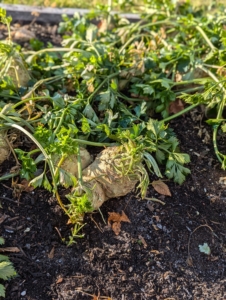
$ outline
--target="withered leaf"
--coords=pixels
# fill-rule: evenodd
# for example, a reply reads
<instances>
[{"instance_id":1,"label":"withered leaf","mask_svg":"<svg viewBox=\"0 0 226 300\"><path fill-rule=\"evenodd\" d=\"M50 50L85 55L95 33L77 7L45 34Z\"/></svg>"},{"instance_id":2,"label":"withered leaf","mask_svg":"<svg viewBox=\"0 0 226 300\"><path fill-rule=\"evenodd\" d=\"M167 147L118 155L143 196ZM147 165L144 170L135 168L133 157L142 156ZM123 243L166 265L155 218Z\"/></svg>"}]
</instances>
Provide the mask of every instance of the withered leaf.
<instances>
[{"instance_id":1,"label":"withered leaf","mask_svg":"<svg viewBox=\"0 0 226 300\"><path fill-rule=\"evenodd\" d=\"M170 103L169 108L169 113L171 114L175 114L183 110L184 108L184 103L181 101L183 100L177 99L176 100Z\"/></svg>"},{"instance_id":2,"label":"withered leaf","mask_svg":"<svg viewBox=\"0 0 226 300\"><path fill-rule=\"evenodd\" d=\"M53 247L48 255L48 258L51 259L54 257L55 247Z\"/></svg>"},{"instance_id":3,"label":"withered leaf","mask_svg":"<svg viewBox=\"0 0 226 300\"><path fill-rule=\"evenodd\" d=\"M129 218L128 218L124 212L123 210L121 216L119 213L113 212L109 212L108 223L110 223L110 221L117 222L122 222L120 221L126 222L130 222Z\"/></svg>"},{"instance_id":4,"label":"withered leaf","mask_svg":"<svg viewBox=\"0 0 226 300\"><path fill-rule=\"evenodd\" d=\"M138 237L142 243L144 248L146 249L147 248L147 244L144 238L140 235Z\"/></svg>"},{"instance_id":5,"label":"withered leaf","mask_svg":"<svg viewBox=\"0 0 226 300\"><path fill-rule=\"evenodd\" d=\"M59 277L56 282L56 284L59 284L63 282L63 278L61 277Z\"/></svg>"},{"instance_id":6,"label":"withered leaf","mask_svg":"<svg viewBox=\"0 0 226 300\"><path fill-rule=\"evenodd\" d=\"M168 186L162 181L160 180L156 180L158 181L154 181L151 183L153 187L155 190L156 191L160 194L167 196L172 196Z\"/></svg>"},{"instance_id":7,"label":"withered leaf","mask_svg":"<svg viewBox=\"0 0 226 300\"><path fill-rule=\"evenodd\" d=\"M189 266L193 266L193 261L191 255L190 257L190 254L186 260L187 265Z\"/></svg>"},{"instance_id":8,"label":"withered leaf","mask_svg":"<svg viewBox=\"0 0 226 300\"><path fill-rule=\"evenodd\" d=\"M120 235L119 234L121 230L121 223L119 222L114 222L112 225L112 229L116 235Z\"/></svg>"},{"instance_id":9,"label":"withered leaf","mask_svg":"<svg viewBox=\"0 0 226 300\"><path fill-rule=\"evenodd\" d=\"M0 218L0 224L4 222L9 216L5 214L3 214Z\"/></svg>"},{"instance_id":10,"label":"withered leaf","mask_svg":"<svg viewBox=\"0 0 226 300\"><path fill-rule=\"evenodd\" d=\"M15 252L13 253L17 252L20 252L20 249L17 247L6 247L4 248L0 248L0 252Z\"/></svg>"},{"instance_id":11,"label":"withered leaf","mask_svg":"<svg viewBox=\"0 0 226 300\"><path fill-rule=\"evenodd\" d=\"M116 235L120 235L119 234L121 230L121 222L130 222L129 218L128 218L124 212L123 210L121 214L114 212L109 212L108 222L109 226L111 223L109 222L113 222L112 227L111 225L112 229Z\"/></svg>"}]
</instances>

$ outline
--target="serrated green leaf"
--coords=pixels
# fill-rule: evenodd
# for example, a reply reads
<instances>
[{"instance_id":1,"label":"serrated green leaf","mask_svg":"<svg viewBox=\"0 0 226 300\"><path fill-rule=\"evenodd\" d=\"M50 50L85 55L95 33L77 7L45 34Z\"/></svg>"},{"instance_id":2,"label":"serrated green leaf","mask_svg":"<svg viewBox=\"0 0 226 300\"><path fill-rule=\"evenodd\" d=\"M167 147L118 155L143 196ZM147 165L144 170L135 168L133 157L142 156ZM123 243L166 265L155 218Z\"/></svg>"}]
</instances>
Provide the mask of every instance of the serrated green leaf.
<instances>
[{"instance_id":1,"label":"serrated green leaf","mask_svg":"<svg viewBox=\"0 0 226 300\"><path fill-rule=\"evenodd\" d=\"M96 123L100 123L99 119L96 114L94 110L90 104L88 103L85 107L84 111L83 109L83 114L88 118L92 120L92 121Z\"/></svg>"},{"instance_id":2,"label":"serrated green leaf","mask_svg":"<svg viewBox=\"0 0 226 300\"><path fill-rule=\"evenodd\" d=\"M179 164L183 164L182 165L190 162L190 156L188 154L182 153L173 153L174 158Z\"/></svg>"},{"instance_id":3,"label":"serrated green leaf","mask_svg":"<svg viewBox=\"0 0 226 300\"><path fill-rule=\"evenodd\" d=\"M44 175L43 185L45 189L47 189L50 193L53 189L52 186L49 181L46 175Z\"/></svg>"},{"instance_id":4,"label":"serrated green leaf","mask_svg":"<svg viewBox=\"0 0 226 300\"><path fill-rule=\"evenodd\" d=\"M4 262L0 262L0 277L1 279L6 280L16 275L16 272L11 262L3 261Z\"/></svg>"},{"instance_id":5,"label":"serrated green leaf","mask_svg":"<svg viewBox=\"0 0 226 300\"><path fill-rule=\"evenodd\" d=\"M165 154L162 150L158 149L157 150L155 154L156 158L156 160L160 163L164 163L162 162L166 159L166 155Z\"/></svg>"},{"instance_id":6,"label":"serrated green leaf","mask_svg":"<svg viewBox=\"0 0 226 300\"><path fill-rule=\"evenodd\" d=\"M174 158L173 154L170 154L167 161L166 166L166 170L165 174L169 179L173 179L175 183L181 184L184 182L185 178L186 175L190 174L190 170L177 162L177 161L174 160Z\"/></svg>"},{"instance_id":7,"label":"serrated green leaf","mask_svg":"<svg viewBox=\"0 0 226 300\"><path fill-rule=\"evenodd\" d=\"M75 187L77 185L77 181L76 177L69 173L64 170L65 169L59 168L59 180L60 184L66 188L70 187L71 186Z\"/></svg>"},{"instance_id":8,"label":"serrated green leaf","mask_svg":"<svg viewBox=\"0 0 226 300\"><path fill-rule=\"evenodd\" d=\"M30 185L31 185L35 188L40 187L42 186L44 177L44 173L41 174L30 181Z\"/></svg>"},{"instance_id":9,"label":"serrated green leaf","mask_svg":"<svg viewBox=\"0 0 226 300\"><path fill-rule=\"evenodd\" d=\"M0 254L0 262L5 261L9 261L9 260L8 256Z\"/></svg>"},{"instance_id":10,"label":"serrated green leaf","mask_svg":"<svg viewBox=\"0 0 226 300\"><path fill-rule=\"evenodd\" d=\"M5 297L5 288L1 283L0 285L0 297L6 298Z\"/></svg>"},{"instance_id":11,"label":"serrated green leaf","mask_svg":"<svg viewBox=\"0 0 226 300\"><path fill-rule=\"evenodd\" d=\"M199 245L199 251L206 254L206 255L210 255L211 253L211 251L209 245L206 243L202 244L204 245Z\"/></svg>"},{"instance_id":12,"label":"serrated green leaf","mask_svg":"<svg viewBox=\"0 0 226 300\"><path fill-rule=\"evenodd\" d=\"M82 127L81 125L82 132L86 134L91 132L91 129L88 121L87 118L83 117L81 121L82 121Z\"/></svg>"},{"instance_id":13,"label":"serrated green leaf","mask_svg":"<svg viewBox=\"0 0 226 300\"><path fill-rule=\"evenodd\" d=\"M5 241L3 237L0 237L0 245L2 245L6 242Z\"/></svg>"},{"instance_id":14,"label":"serrated green leaf","mask_svg":"<svg viewBox=\"0 0 226 300\"><path fill-rule=\"evenodd\" d=\"M99 102L98 109L101 111L106 110L109 106L111 98L111 94L109 90L108 91L102 92L99 94L100 100L100 104Z\"/></svg>"}]
</instances>

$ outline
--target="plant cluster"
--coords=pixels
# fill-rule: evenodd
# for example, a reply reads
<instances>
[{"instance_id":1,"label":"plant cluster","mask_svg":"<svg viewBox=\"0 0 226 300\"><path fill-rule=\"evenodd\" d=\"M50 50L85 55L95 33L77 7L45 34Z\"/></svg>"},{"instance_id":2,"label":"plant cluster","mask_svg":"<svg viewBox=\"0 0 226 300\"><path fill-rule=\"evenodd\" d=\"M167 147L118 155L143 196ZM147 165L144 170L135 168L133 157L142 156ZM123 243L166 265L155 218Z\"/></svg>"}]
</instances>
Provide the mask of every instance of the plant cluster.
<instances>
[{"instance_id":1,"label":"plant cluster","mask_svg":"<svg viewBox=\"0 0 226 300\"><path fill-rule=\"evenodd\" d=\"M84 168L81 153L82 147L119 147L121 153L110 163L114 168L114 176L129 177L135 175L140 191L141 197L145 197L149 181L147 170L159 177L165 176L181 185L190 171L185 165L190 161L188 154L180 153L179 142L174 133L168 126L169 121L202 104L206 105L207 116L209 109L214 109L216 116L207 122L213 127L213 140L216 154L224 169L226 168L226 156L218 150L216 139L218 131L226 132L223 114L225 103L225 92L226 36L224 8L220 7L216 11L205 13L199 9L194 9L188 1L174 6L171 1L164 1L164 5L159 6L161 1L152 1L151 6L147 0L146 7L147 13L142 13L140 21L132 23L116 14L111 14L109 7L82 17L76 14L72 19L64 15L58 29L63 38L62 47L55 48L49 43L46 49L38 40L32 40L29 45L34 50L27 51L14 44L10 38L10 19L4 10L0 10L1 21L8 26L9 34L8 41L0 43L0 58L5 62L0 75L1 110L0 114L1 140L7 140L10 149L13 153L18 167L13 174L7 174L0 179L18 176L24 178L34 187L42 187L54 193L61 207L76 226L72 234L76 237L85 212L91 211L95 208L90 201L100 180L90 184L94 178L84 179ZM76 173L68 172L62 164L73 156L77 156ZM73 191L68 194L68 204L63 204L58 191L60 185L66 188L73 187ZM186 105L173 115L171 108L182 99ZM21 147L12 138L15 134L20 141L25 136L30 139Z\"/></svg>"}]
</instances>

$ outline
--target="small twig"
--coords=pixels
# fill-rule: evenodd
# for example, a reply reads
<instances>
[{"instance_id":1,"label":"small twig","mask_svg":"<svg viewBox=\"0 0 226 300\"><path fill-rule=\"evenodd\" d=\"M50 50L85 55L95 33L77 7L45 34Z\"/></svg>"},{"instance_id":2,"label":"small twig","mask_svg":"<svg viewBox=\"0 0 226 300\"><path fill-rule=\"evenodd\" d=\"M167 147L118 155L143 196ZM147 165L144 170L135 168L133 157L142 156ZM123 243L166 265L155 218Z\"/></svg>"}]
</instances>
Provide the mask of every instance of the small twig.
<instances>
[{"instance_id":1,"label":"small twig","mask_svg":"<svg viewBox=\"0 0 226 300\"><path fill-rule=\"evenodd\" d=\"M54 227L58 234L61 240L63 240L62 236L58 228L56 227Z\"/></svg>"},{"instance_id":2,"label":"small twig","mask_svg":"<svg viewBox=\"0 0 226 300\"><path fill-rule=\"evenodd\" d=\"M91 214L91 219L95 224L101 233L103 233L103 231L99 226L95 220L93 218Z\"/></svg>"},{"instance_id":3,"label":"small twig","mask_svg":"<svg viewBox=\"0 0 226 300\"><path fill-rule=\"evenodd\" d=\"M167 204L166 203L156 198L152 198L147 197L143 198L154 202L158 202L162 204L163 205Z\"/></svg>"},{"instance_id":4,"label":"small twig","mask_svg":"<svg viewBox=\"0 0 226 300\"><path fill-rule=\"evenodd\" d=\"M13 200L7 197L0 196L0 199L5 200L6 200L13 203L18 204L18 201Z\"/></svg>"},{"instance_id":5,"label":"small twig","mask_svg":"<svg viewBox=\"0 0 226 300\"><path fill-rule=\"evenodd\" d=\"M99 207L98 209L104 223L107 224L100 209Z\"/></svg>"}]
</instances>

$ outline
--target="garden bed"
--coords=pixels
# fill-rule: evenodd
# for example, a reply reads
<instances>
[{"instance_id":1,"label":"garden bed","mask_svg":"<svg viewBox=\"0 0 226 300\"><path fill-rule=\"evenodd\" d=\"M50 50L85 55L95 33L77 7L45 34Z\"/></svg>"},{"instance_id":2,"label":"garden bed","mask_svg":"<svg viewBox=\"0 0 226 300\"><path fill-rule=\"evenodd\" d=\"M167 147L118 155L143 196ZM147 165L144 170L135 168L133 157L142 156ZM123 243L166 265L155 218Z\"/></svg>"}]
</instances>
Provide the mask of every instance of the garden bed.
<instances>
[{"instance_id":1,"label":"garden bed","mask_svg":"<svg viewBox=\"0 0 226 300\"><path fill-rule=\"evenodd\" d=\"M1 201L0 221L1 233L6 242L4 247L16 247L19 252L11 252L9 256L19 275L6 283L6 299L37 300L63 299L120 300L170 300L200 300L225 299L226 285L226 210L225 173L216 157L212 141L212 129L206 122L208 117L202 106L198 106L192 110L170 121L168 126L173 129L179 141L180 152L190 154L190 162L186 165L191 171L182 185L165 178L163 182L168 186L170 193L160 194L150 184L147 190L146 199L142 199L135 188L125 196L108 200L97 210L84 216L85 225L81 230L84 238L77 238L75 243L67 248L65 241L71 233L72 225L67 224L68 218L52 193L43 188L29 189L16 183L16 187L22 187L15 196L15 179L0 181ZM56 47L60 47L63 35L58 33L58 25L48 24L20 22L13 24L13 28L23 28L32 33L47 46L50 41ZM108 218L114 213L127 215L126 222L121 221L121 229L116 235ZM15 165L13 154L1 166L1 176L10 172ZM225 147L225 138L222 132L217 137L218 150L224 152ZM104 148L86 147L94 158ZM64 201L69 188L59 187L59 195ZM29 40L17 39L17 43L29 48ZM30 149L32 144L22 137L24 149ZM158 177L149 171L150 183L156 182ZM3 39L7 28L2 27ZM161 172L164 173L164 166L160 166Z\"/></svg>"}]
</instances>

